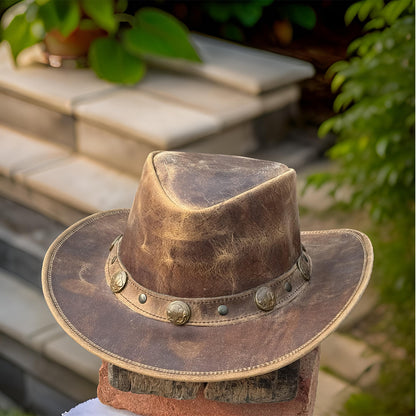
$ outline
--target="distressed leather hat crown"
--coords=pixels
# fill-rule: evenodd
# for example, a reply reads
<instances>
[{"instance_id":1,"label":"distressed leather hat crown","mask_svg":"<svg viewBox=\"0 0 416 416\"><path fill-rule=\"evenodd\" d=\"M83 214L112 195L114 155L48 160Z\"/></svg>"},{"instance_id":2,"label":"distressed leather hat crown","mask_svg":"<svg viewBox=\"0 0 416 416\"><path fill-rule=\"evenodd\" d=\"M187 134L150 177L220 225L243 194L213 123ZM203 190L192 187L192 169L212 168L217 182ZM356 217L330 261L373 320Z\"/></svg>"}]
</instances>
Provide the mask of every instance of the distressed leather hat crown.
<instances>
[{"instance_id":1,"label":"distressed leather hat crown","mask_svg":"<svg viewBox=\"0 0 416 416\"><path fill-rule=\"evenodd\" d=\"M166 379L189 381L214 381L243 378L270 372L293 362L313 349L338 326L361 296L370 278L373 257L371 244L365 234L352 230L300 232L296 194L296 173L280 163L231 156L166 152L156 152L149 155L145 164L140 185L131 210L116 210L95 214L73 225L52 244L44 261L43 284L46 300L56 319L77 342L106 361L135 372Z\"/></svg>"}]
</instances>

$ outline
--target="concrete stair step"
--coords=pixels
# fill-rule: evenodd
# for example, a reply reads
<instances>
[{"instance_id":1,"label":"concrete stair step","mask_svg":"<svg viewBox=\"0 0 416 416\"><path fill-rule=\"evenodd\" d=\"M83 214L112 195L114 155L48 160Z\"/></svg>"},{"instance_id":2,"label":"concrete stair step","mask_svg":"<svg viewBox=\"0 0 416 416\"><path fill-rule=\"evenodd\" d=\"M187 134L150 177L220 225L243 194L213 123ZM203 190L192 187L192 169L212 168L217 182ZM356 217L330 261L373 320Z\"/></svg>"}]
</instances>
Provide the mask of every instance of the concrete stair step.
<instances>
[{"instance_id":1,"label":"concrete stair step","mask_svg":"<svg viewBox=\"0 0 416 416\"><path fill-rule=\"evenodd\" d=\"M98 211L116 208L130 208L139 182L139 174L128 174L91 158L69 150L64 146L51 143L0 125L0 143L2 150L0 157L0 194L15 201L28 206L68 226L83 217ZM305 139L305 132L299 131L296 135L292 134L285 140L272 147L248 154L252 157L283 162L296 169L301 169L319 156L320 148L315 140ZM197 146L189 147L185 150L194 151L210 152L209 148ZM227 141L229 153L234 153L235 147L230 136ZM94 147L102 152L105 147L103 140ZM107 151L114 155L118 152L110 145ZM131 158L133 163L134 156L128 155L125 159ZM101 141L105 135L101 135L99 137Z\"/></svg>"},{"instance_id":2,"label":"concrete stair step","mask_svg":"<svg viewBox=\"0 0 416 416\"><path fill-rule=\"evenodd\" d=\"M81 218L98 211L116 208L130 208L138 183L138 178L126 174L94 161L87 157L70 152L63 147L22 134L0 125L0 143L2 150L0 154L0 194L30 207L64 224L69 225Z\"/></svg>"},{"instance_id":3,"label":"concrete stair step","mask_svg":"<svg viewBox=\"0 0 416 416\"><path fill-rule=\"evenodd\" d=\"M307 63L266 52L243 47L226 42L195 35L195 42L205 60L203 64L193 65L188 63L175 71L150 67L144 80L134 87L121 87L99 80L89 69L57 69L34 63L15 68L10 62L6 45L0 45L0 54L4 59L0 60L0 122L21 131L66 147L70 150L97 160L120 171L136 175L140 173L144 160L150 151L161 149L172 149L218 153L246 154L255 150L261 140L278 137L284 126L293 116L292 108L296 105L300 95L298 82L313 75L313 68Z\"/></svg>"},{"instance_id":4,"label":"concrete stair step","mask_svg":"<svg viewBox=\"0 0 416 416\"><path fill-rule=\"evenodd\" d=\"M0 269L0 389L15 400L17 404L25 408L30 408L44 415L56 415L58 411L65 411L76 403L95 396L98 377L98 371L101 360L84 350L63 331L57 324L49 311L39 290L29 285L17 276Z\"/></svg>"}]
</instances>

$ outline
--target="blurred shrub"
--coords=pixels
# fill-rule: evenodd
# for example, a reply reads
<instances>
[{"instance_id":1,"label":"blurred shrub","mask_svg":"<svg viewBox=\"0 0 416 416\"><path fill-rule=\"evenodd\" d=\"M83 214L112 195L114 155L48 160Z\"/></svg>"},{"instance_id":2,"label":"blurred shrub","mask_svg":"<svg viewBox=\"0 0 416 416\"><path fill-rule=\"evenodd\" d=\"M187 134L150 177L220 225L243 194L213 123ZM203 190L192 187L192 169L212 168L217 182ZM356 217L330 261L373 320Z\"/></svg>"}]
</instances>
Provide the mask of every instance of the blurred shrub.
<instances>
[{"instance_id":1,"label":"blurred shrub","mask_svg":"<svg viewBox=\"0 0 416 416\"><path fill-rule=\"evenodd\" d=\"M375 263L373 281L380 294L380 301L389 306L377 330L385 332L387 341L395 346L395 352L400 354L387 355L378 383L362 394L352 396L347 403L343 415L414 415L414 286L415 154L415 62L414 35L415 29L414 0L393 0L386 4L381 0L364 0L350 6L344 18L347 24L357 17L362 22L366 21L364 28L368 33L352 42L349 48L350 60L335 63L328 71L332 77L332 90L339 93L334 102L334 109L338 114L326 121L320 126L319 133L322 137L331 131L337 135L337 143L329 150L329 156L338 162L340 168L337 173L324 173L311 176L308 181L308 186L330 185L334 197L341 186L347 186L352 192L351 200L345 205L350 209L368 209L374 224L369 232L375 249Z\"/></svg>"},{"instance_id":2,"label":"blurred shrub","mask_svg":"<svg viewBox=\"0 0 416 416\"><path fill-rule=\"evenodd\" d=\"M224 24L223 29L223 35L227 38L241 42L244 38L243 28L250 28L257 24L267 9L267 13L272 12L276 17L278 22L285 22L285 26L285 32L290 32L290 41L292 34L292 29L291 24L295 24L305 29L312 30L316 23L316 15L314 10L310 5L297 3L295 4L289 4L280 0L246 0L238 2L210 1L203 3L203 8L210 17L217 22ZM288 36L286 33L283 38Z\"/></svg>"},{"instance_id":3,"label":"blurred shrub","mask_svg":"<svg viewBox=\"0 0 416 416\"><path fill-rule=\"evenodd\" d=\"M1 7L5 4L16 3L2 15L0 39L8 42L15 62L22 51L42 41L52 55L79 57L88 54L88 62L97 76L111 82L125 84L135 84L145 75L146 61L149 56L182 59L195 62L201 61L189 38L187 28L171 15L156 8L142 7L133 15L125 12L128 6L127 0L28 0L16 2L3 0Z\"/></svg>"}]
</instances>

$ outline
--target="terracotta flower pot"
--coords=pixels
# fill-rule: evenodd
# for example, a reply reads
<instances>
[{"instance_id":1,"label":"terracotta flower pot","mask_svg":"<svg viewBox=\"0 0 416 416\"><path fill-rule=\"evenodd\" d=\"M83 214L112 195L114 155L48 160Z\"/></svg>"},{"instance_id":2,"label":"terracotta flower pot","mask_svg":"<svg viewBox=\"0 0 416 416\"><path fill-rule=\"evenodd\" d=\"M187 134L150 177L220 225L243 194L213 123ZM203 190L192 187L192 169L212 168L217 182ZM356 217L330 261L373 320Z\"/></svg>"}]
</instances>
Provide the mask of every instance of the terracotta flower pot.
<instances>
[{"instance_id":1,"label":"terracotta flower pot","mask_svg":"<svg viewBox=\"0 0 416 416\"><path fill-rule=\"evenodd\" d=\"M65 61L74 61L81 65L87 65L86 57L87 57L90 45L95 39L106 36L108 33L101 29L81 29L77 28L68 36L64 37L58 30L54 29L47 33L44 40L45 50L50 65L54 67L62 67Z\"/></svg>"}]
</instances>

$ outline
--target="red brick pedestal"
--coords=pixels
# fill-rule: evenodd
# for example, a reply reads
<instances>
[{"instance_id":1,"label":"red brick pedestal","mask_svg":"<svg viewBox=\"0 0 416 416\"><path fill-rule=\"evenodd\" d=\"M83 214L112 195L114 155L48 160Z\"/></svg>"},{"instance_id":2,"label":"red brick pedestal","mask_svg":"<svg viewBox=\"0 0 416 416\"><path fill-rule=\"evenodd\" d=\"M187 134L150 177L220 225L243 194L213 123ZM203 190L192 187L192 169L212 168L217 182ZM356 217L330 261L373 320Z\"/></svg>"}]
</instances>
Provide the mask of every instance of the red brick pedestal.
<instances>
[{"instance_id":1,"label":"red brick pedestal","mask_svg":"<svg viewBox=\"0 0 416 416\"><path fill-rule=\"evenodd\" d=\"M108 374L107 363L103 362L99 375L99 383L97 393L99 399L102 403L118 409L124 409L142 416L312 416L316 393L319 365L319 347L300 359L299 387L297 397L289 402L256 404L232 404L213 401L205 399L202 388L195 400L183 400L169 399L153 395L137 394L117 390L108 383Z\"/></svg>"}]
</instances>

